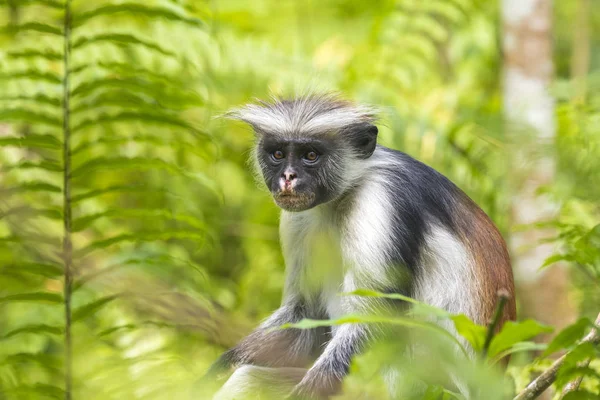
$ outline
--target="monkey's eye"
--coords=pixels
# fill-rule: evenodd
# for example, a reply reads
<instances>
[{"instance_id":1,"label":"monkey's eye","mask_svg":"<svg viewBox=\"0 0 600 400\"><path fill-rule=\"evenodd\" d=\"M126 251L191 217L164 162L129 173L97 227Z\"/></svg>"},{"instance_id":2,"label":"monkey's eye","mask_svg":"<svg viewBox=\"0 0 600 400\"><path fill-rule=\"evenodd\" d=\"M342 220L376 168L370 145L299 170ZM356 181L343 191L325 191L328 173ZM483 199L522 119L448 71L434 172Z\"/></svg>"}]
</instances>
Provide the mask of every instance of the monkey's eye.
<instances>
[{"instance_id":1,"label":"monkey's eye","mask_svg":"<svg viewBox=\"0 0 600 400\"><path fill-rule=\"evenodd\" d=\"M280 160L284 158L285 156L283 152L279 150L277 150L272 153L272 158L276 160Z\"/></svg>"},{"instance_id":2,"label":"monkey's eye","mask_svg":"<svg viewBox=\"0 0 600 400\"><path fill-rule=\"evenodd\" d=\"M304 157L304 159L310 162L314 162L318 159L319 155L314 151L309 151L311 152L306 153Z\"/></svg>"}]
</instances>

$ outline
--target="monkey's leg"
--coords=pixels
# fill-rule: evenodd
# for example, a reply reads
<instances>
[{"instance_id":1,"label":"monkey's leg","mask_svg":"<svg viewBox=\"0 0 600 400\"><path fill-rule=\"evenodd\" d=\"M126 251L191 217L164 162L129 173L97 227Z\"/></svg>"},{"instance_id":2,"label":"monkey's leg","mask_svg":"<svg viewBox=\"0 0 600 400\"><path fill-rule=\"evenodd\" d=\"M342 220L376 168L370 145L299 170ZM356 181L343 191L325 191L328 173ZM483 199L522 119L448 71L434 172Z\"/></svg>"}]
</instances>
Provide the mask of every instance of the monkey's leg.
<instances>
[{"instance_id":1,"label":"monkey's leg","mask_svg":"<svg viewBox=\"0 0 600 400\"><path fill-rule=\"evenodd\" d=\"M305 309L302 305L289 302L271 315L260 327L245 338L237 345L223 354L211 367L207 375L212 378L222 372L228 371L231 367L244 364L249 364L270 367L303 367L309 363L317 344L317 330L287 329L278 329L282 324L296 322L306 317Z\"/></svg>"},{"instance_id":2,"label":"monkey's leg","mask_svg":"<svg viewBox=\"0 0 600 400\"><path fill-rule=\"evenodd\" d=\"M281 399L288 395L294 386L300 382L308 369L300 368L277 368L261 367L249 365L242 365L237 369L219 391L215 395L213 400L225 400L258 399Z\"/></svg>"}]
</instances>

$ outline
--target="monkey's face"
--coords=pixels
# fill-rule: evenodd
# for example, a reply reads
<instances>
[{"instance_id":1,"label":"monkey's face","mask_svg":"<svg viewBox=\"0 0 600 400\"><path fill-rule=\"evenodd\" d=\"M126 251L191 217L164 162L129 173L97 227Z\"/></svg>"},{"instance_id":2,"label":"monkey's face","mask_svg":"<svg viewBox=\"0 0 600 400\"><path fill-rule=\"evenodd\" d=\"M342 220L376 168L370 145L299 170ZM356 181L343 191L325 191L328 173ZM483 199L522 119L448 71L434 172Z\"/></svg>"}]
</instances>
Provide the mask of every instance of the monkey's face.
<instances>
[{"instance_id":1,"label":"monkey's face","mask_svg":"<svg viewBox=\"0 0 600 400\"><path fill-rule=\"evenodd\" d=\"M267 186L271 192L277 205L281 208L288 211L303 211L324 203L338 196L341 189L339 182L343 181L344 159L339 149L332 140L308 138L288 139L263 137L259 142L256 156Z\"/></svg>"}]
</instances>

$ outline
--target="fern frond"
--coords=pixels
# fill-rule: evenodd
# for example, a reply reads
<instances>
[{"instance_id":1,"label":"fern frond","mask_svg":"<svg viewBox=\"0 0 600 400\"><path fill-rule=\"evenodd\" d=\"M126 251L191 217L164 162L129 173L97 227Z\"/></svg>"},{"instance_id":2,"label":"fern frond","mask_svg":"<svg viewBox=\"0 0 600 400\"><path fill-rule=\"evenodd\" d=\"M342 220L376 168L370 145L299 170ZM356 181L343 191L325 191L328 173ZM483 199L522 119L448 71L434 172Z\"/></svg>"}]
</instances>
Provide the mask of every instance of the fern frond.
<instances>
[{"instance_id":1,"label":"fern frond","mask_svg":"<svg viewBox=\"0 0 600 400\"><path fill-rule=\"evenodd\" d=\"M58 98L49 96L45 94L39 93L32 95L0 95L0 101L11 103L20 102L30 102L34 104L41 104L55 107L59 107L61 104L61 100Z\"/></svg>"},{"instance_id":2,"label":"fern frond","mask_svg":"<svg viewBox=\"0 0 600 400\"><path fill-rule=\"evenodd\" d=\"M10 264L3 267L0 271L5 271L14 270L19 272L23 272L32 274L48 278L55 278L60 277L63 273L63 267L59 264L51 263L29 262L25 262L21 263L15 264Z\"/></svg>"},{"instance_id":3,"label":"fern frond","mask_svg":"<svg viewBox=\"0 0 600 400\"><path fill-rule=\"evenodd\" d=\"M7 52L7 56L10 58L20 60L28 60L34 58L39 58L44 59L50 61L61 61L63 57L62 53L49 49L25 49L23 50L16 50Z\"/></svg>"},{"instance_id":4,"label":"fern frond","mask_svg":"<svg viewBox=\"0 0 600 400\"><path fill-rule=\"evenodd\" d=\"M21 293L0 297L0 303L17 302L38 302L56 304L62 304L63 300L62 296L56 293L44 292L35 292L31 293Z\"/></svg>"},{"instance_id":5,"label":"fern frond","mask_svg":"<svg viewBox=\"0 0 600 400\"><path fill-rule=\"evenodd\" d=\"M37 148L57 150L61 150L62 143L54 136L50 135L28 134L27 136L15 137L0 137L0 147L14 146L16 147Z\"/></svg>"},{"instance_id":6,"label":"fern frond","mask_svg":"<svg viewBox=\"0 0 600 400\"><path fill-rule=\"evenodd\" d=\"M24 79L31 80L39 82L44 82L52 84L61 84L61 77L57 74L47 71L42 71L35 69L28 69L30 70L18 71L13 71L0 73L0 81L14 80L19 79Z\"/></svg>"},{"instance_id":7,"label":"fern frond","mask_svg":"<svg viewBox=\"0 0 600 400\"><path fill-rule=\"evenodd\" d=\"M21 207L16 207L0 212L0 219L11 217L18 216L22 218L31 217L44 217L55 220L61 220L63 216L60 208L38 208L27 206L19 206Z\"/></svg>"},{"instance_id":8,"label":"fern frond","mask_svg":"<svg viewBox=\"0 0 600 400\"><path fill-rule=\"evenodd\" d=\"M5 340L18 335L27 334L39 334L62 335L63 331L62 327L59 327L46 324L30 324L10 331L0 338L0 340Z\"/></svg>"},{"instance_id":9,"label":"fern frond","mask_svg":"<svg viewBox=\"0 0 600 400\"><path fill-rule=\"evenodd\" d=\"M97 126L118 122L142 122L181 128L185 129L198 135L206 135L206 133L195 128L185 121L174 114L169 114L165 112L146 112L142 110L137 110L135 111L125 111L115 114L103 113L92 118L85 119L72 127L72 132L76 133L88 127Z\"/></svg>"},{"instance_id":10,"label":"fern frond","mask_svg":"<svg viewBox=\"0 0 600 400\"><path fill-rule=\"evenodd\" d=\"M64 2L59 0L19 0L19 5L24 6L41 5L53 8L60 10L63 10L64 6ZM0 0L0 5L4 5L8 4L6 0L2 0L1 2Z\"/></svg>"},{"instance_id":11,"label":"fern frond","mask_svg":"<svg viewBox=\"0 0 600 400\"><path fill-rule=\"evenodd\" d=\"M33 123L42 125L46 125L53 128L59 128L63 125L61 119L47 113L41 111L24 108L18 108L14 108L0 109L0 121Z\"/></svg>"},{"instance_id":12,"label":"fern frond","mask_svg":"<svg viewBox=\"0 0 600 400\"><path fill-rule=\"evenodd\" d=\"M128 185L115 185L100 189L91 190L78 195L74 195L72 198L72 203L74 204L88 199L92 199L106 194L127 193L155 193L157 192L165 194L169 194L169 192L165 190L160 188L156 188L145 185L135 184L130 184Z\"/></svg>"},{"instance_id":13,"label":"fern frond","mask_svg":"<svg viewBox=\"0 0 600 400\"><path fill-rule=\"evenodd\" d=\"M152 6L136 3L124 3L120 4L113 4L101 6L95 9L78 15L74 15L73 24L75 28L79 27L89 20L102 16L111 16L120 13L126 13L132 15L141 16L152 19L155 18L161 18L182 23L196 27L205 27L205 23L200 19L188 17L184 14L169 8L157 6Z\"/></svg>"},{"instance_id":14,"label":"fern frond","mask_svg":"<svg viewBox=\"0 0 600 400\"><path fill-rule=\"evenodd\" d=\"M79 307L74 310L72 316L72 321L75 322L85 318L95 313L101 309L107 304L113 301L119 297L118 295L109 295Z\"/></svg>"},{"instance_id":15,"label":"fern frond","mask_svg":"<svg viewBox=\"0 0 600 400\"><path fill-rule=\"evenodd\" d=\"M76 258L82 258L88 255L92 252L99 249L105 249L115 244L127 243L128 242L138 243L142 242L163 241L174 239L184 239L202 243L206 235L200 234L195 230L172 229L174 230L165 230L157 232L140 232L123 234L108 238L94 241L81 249L76 254Z\"/></svg>"},{"instance_id":16,"label":"fern frond","mask_svg":"<svg viewBox=\"0 0 600 400\"><path fill-rule=\"evenodd\" d=\"M206 225L203 221L192 215L188 215L179 213L173 213L163 209L127 209L119 208L84 216L74 219L72 228L74 232L80 231L88 227L96 221L103 218L118 218L151 219L156 221L162 219L166 221L172 220L185 223L199 230L206 230Z\"/></svg>"},{"instance_id":17,"label":"fern frond","mask_svg":"<svg viewBox=\"0 0 600 400\"><path fill-rule=\"evenodd\" d=\"M0 189L0 193L4 199L9 196L17 193L32 192L60 193L61 193L63 188L44 181L33 180L22 183L17 186L4 189Z\"/></svg>"},{"instance_id":18,"label":"fern frond","mask_svg":"<svg viewBox=\"0 0 600 400\"><path fill-rule=\"evenodd\" d=\"M141 170L156 169L165 170L171 173L186 176L186 172L176 165L158 158L132 157L98 157L87 162L76 168L72 172L72 178L79 178L93 172L100 170L119 170L121 171L125 169Z\"/></svg>"},{"instance_id":19,"label":"fern frond","mask_svg":"<svg viewBox=\"0 0 600 400\"><path fill-rule=\"evenodd\" d=\"M140 46L148 50L157 52L163 55L175 57L175 53L160 46L153 41L152 40L144 39L135 35L127 33L100 33L94 35L81 37L73 42L72 49L75 51L93 44L103 42L118 45L133 45Z\"/></svg>"},{"instance_id":20,"label":"fern frond","mask_svg":"<svg viewBox=\"0 0 600 400\"><path fill-rule=\"evenodd\" d=\"M31 161L26 161L19 163L5 166L0 168L0 171L23 170L32 169L41 169L50 172L63 172L63 168L62 165L53 161L46 160L37 162Z\"/></svg>"},{"instance_id":21,"label":"fern frond","mask_svg":"<svg viewBox=\"0 0 600 400\"><path fill-rule=\"evenodd\" d=\"M63 35L62 29L58 27L52 25L46 24L39 22L28 22L20 24L7 26L0 29L2 31L8 33L34 32L49 34L59 36Z\"/></svg>"}]
</instances>

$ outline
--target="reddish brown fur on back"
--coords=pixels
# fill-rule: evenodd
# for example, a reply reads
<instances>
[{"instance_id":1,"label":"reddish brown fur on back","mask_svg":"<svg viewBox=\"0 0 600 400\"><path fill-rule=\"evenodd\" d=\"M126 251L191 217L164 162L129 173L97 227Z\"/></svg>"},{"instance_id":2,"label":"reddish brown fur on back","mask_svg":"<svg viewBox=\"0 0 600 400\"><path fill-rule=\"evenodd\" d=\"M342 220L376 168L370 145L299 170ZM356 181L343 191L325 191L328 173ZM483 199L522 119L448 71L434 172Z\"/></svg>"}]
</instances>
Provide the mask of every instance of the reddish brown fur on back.
<instances>
[{"instance_id":1,"label":"reddish brown fur on back","mask_svg":"<svg viewBox=\"0 0 600 400\"><path fill-rule=\"evenodd\" d=\"M457 220L460 235L463 242L469 250L475 265L475 275L478 281L472 283L476 288L478 303L478 318L475 322L484 325L489 323L493 316L498 302L498 293L501 289L511 295L504 308L500 323L497 328L498 331L507 320L516 320L516 307L513 276L509 254L505 242L497 228L491 220L468 196L464 195Z\"/></svg>"}]
</instances>

